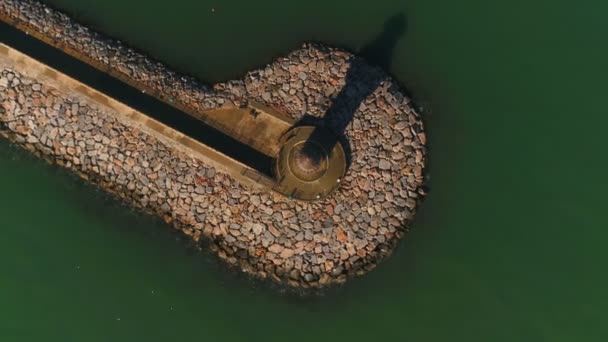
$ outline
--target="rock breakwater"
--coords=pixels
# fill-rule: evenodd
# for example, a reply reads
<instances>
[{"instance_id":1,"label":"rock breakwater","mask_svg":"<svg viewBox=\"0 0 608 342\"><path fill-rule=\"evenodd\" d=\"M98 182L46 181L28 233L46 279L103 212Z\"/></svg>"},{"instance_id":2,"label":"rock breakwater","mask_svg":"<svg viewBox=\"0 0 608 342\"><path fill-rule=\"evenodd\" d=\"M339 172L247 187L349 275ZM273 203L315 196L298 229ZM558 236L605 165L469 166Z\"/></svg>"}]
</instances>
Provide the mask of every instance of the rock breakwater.
<instances>
[{"instance_id":1,"label":"rock breakwater","mask_svg":"<svg viewBox=\"0 0 608 342\"><path fill-rule=\"evenodd\" d=\"M403 237L425 192L423 187L426 156L426 138L422 121L398 85L382 71L348 52L319 44L308 44L262 68L249 73L242 79L219 84L209 87L178 73L134 50L90 30L60 12L34 1L4 0L0 5L2 15L29 27L59 46L67 47L129 79L143 88L151 89L194 111L212 109L253 100L282 111L297 121L306 120L343 134L350 150L350 167L338 190L324 200L312 202L294 201L272 192L262 192L244 187L227 174L175 149L120 118L109 110L28 77L24 71L6 67L0 70L0 131L3 136L48 160L70 169L115 194L126 202L159 215L196 241L206 240L222 259L252 275L296 287L317 287L344 282L349 276L360 275L372 269L394 249L399 239Z\"/></svg>"}]
</instances>

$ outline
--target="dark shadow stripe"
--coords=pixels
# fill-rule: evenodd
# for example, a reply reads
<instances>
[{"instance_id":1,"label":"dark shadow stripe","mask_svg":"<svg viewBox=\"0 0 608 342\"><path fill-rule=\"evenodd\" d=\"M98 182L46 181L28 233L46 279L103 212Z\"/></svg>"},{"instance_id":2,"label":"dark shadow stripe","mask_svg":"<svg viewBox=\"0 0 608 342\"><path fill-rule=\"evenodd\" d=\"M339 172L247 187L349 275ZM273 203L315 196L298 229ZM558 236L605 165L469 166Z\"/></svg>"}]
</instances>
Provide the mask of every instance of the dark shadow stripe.
<instances>
[{"instance_id":1,"label":"dark shadow stripe","mask_svg":"<svg viewBox=\"0 0 608 342\"><path fill-rule=\"evenodd\" d=\"M0 22L0 41L101 92L121 102L206 145L264 174L271 176L272 158L229 136L193 117L176 109L153 97L145 94L139 90L73 57L30 36L7 24Z\"/></svg>"}]
</instances>

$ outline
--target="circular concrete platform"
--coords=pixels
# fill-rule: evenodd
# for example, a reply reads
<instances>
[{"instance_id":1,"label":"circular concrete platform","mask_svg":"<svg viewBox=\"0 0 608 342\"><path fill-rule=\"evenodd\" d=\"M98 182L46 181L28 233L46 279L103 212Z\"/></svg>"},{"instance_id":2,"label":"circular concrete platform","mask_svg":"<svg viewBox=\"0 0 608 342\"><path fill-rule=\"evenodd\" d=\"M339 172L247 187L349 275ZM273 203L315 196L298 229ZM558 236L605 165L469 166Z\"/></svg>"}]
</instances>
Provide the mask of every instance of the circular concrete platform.
<instances>
[{"instance_id":1,"label":"circular concrete platform","mask_svg":"<svg viewBox=\"0 0 608 342\"><path fill-rule=\"evenodd\" d=\"M346 155L338 138L330 131L321 127L307 126L300 126L289 130L281 140L282 145L275 164L275 174L277 181L274 190L279 192L290 198L310 201L324 198L337 188L346 171Z\"/></svg>"}]
</instances>

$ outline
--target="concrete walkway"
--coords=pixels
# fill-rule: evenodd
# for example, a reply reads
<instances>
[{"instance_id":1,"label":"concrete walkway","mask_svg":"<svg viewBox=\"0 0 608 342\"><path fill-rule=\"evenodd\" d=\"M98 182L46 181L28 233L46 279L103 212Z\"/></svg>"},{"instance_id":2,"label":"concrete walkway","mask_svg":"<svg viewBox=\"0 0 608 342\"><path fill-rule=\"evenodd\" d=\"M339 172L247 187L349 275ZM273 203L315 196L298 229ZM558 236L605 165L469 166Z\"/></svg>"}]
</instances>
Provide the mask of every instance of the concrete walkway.
<instances>
[{"instance_id":1,"label":"concrete walkway","mask_svg":"<svg viewBox=\"0 0 608 342\"><path fill-rule=\"evenodd\" d=\"M274 182L236 160L228 157L220 152L189 137L172 128L167 126L128 106L34 59L9 46L0 43L0 67L14 69L27 76L66 92L114 115L120 121L132 127L136 127L160 140L164 143L189 156L226 173L241 183L254 189L269 191Z\"/></svg>"}]
</instances>

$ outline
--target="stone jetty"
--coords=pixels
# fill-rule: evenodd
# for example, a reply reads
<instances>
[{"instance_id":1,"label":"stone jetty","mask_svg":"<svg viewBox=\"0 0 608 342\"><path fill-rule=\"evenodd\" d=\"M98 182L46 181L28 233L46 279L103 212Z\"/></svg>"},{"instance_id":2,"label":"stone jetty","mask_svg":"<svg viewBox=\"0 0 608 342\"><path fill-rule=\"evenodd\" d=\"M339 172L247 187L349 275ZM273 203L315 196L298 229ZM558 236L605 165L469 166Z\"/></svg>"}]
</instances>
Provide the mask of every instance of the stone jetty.
<instances>
[{"instance_id":1,"label":"stone jetty","mask_svg":"<svg viewBox=\"0 0 608 342\"><path fill-rule=\"evenodd\" d=\"M344 282L349 277L366 273L388 256L408 230L417 207L425 195L424 182L426 155L426 138L422 121L397 83L382 71L348 52L320 44L307 44L238 80L207 86L188 76L178 74L163 64L77 23L66 15L38 2L26 0L3 0L0 4L0 18L62 49L99 68L103 67L134 85L191 112L204 111L256 101L288 115L296 122L318 118L316 123L328 129L343 132L350 159L348 170L338 189L326 198L316 201L296 201L274 192L248 186L228 172L176 147L164 139L126 119L113 108L32 77L8 62L0 64L0 134L48 161L72 170L129 204L160 216L197 242L206 242L221 259L249 274L299 288L316 288ZM332 120L323 119L329 111Z\"/></svg>"}]
</instances>

